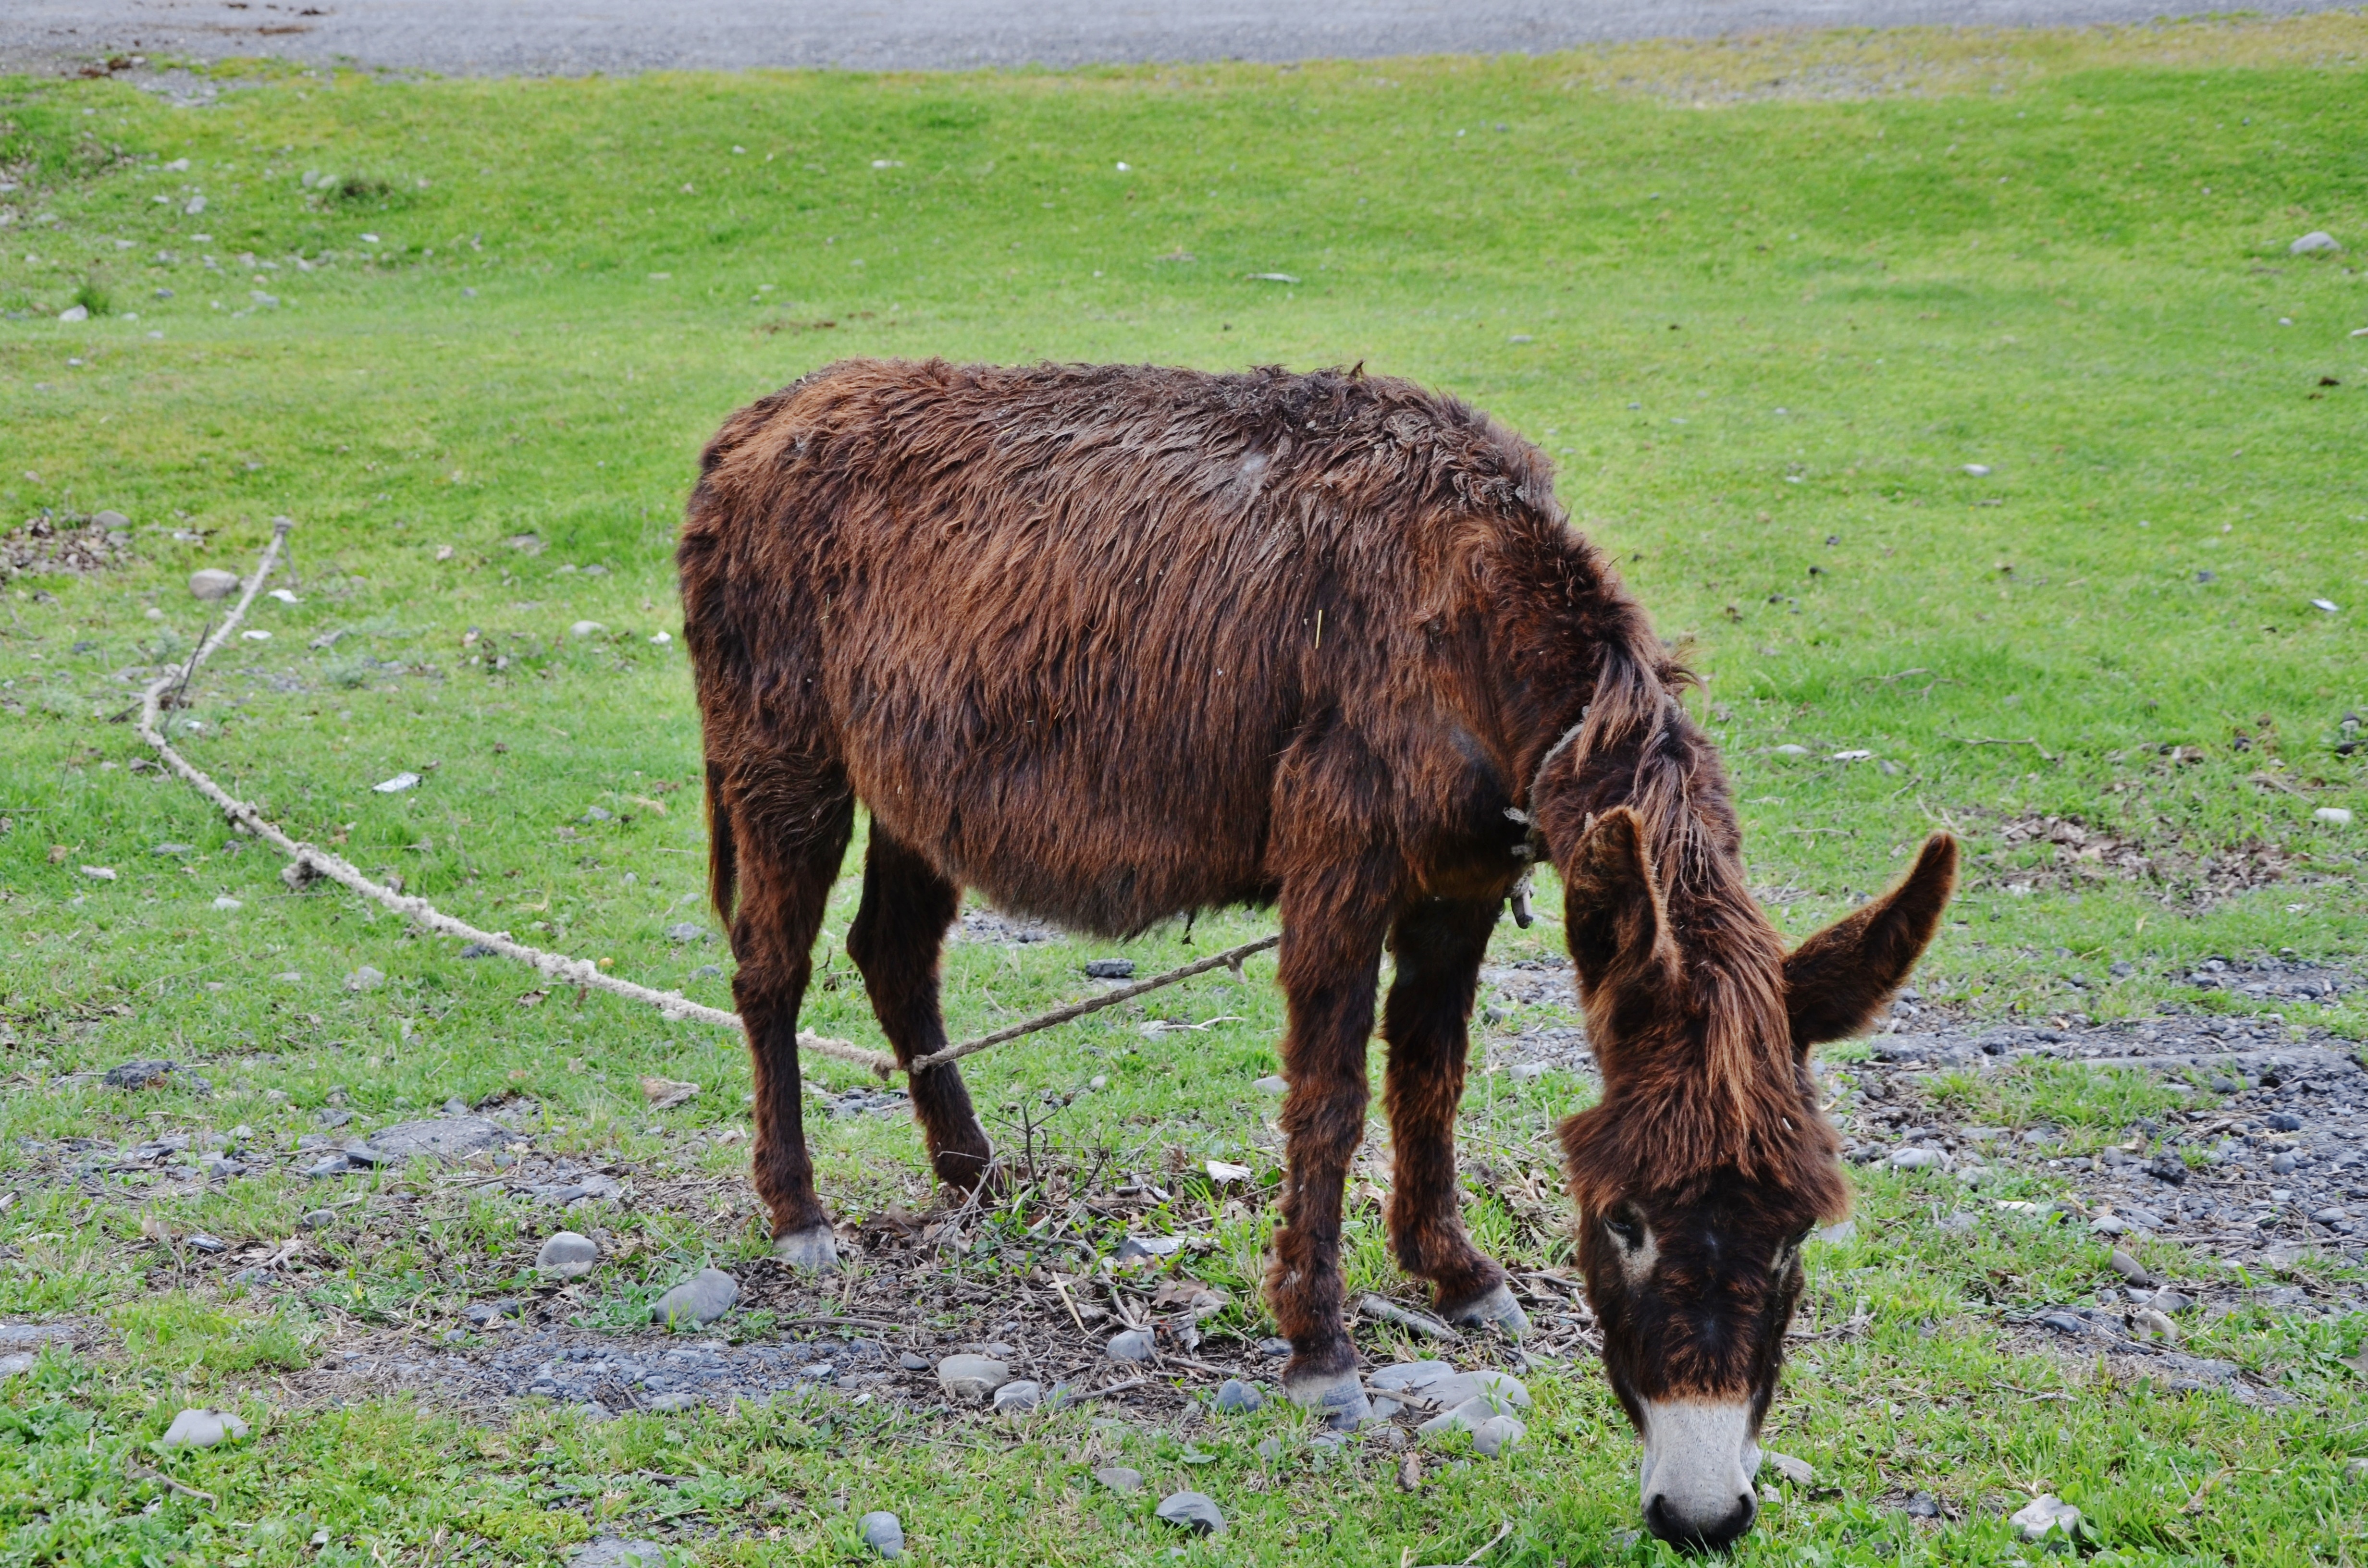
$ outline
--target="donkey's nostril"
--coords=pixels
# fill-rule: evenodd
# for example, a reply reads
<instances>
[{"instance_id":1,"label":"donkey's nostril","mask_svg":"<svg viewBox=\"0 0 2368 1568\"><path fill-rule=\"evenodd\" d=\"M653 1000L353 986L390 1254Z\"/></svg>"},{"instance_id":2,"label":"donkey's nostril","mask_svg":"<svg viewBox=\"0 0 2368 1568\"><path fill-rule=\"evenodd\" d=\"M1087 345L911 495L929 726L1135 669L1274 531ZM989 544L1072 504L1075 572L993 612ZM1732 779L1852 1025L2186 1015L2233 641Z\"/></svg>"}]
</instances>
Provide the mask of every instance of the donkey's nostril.
<instances>
[{"instance_id":1,"label":"donkey's nostril","mask_svg":"<svg viewBox=\"0 0 2368 1568\"><path fill-rule=\"evenodd\" d=\"M1656 1494L1645 1509L1645 1525L1656 1537L1685 1549L1722 1550L1748 1532L1756 1519L1758 1501L1748 1493L1737 1495L1733 1507L1722 1517L1692 1517L1673 1507L1667 1494Z\"/></svg>"}]
</instances>

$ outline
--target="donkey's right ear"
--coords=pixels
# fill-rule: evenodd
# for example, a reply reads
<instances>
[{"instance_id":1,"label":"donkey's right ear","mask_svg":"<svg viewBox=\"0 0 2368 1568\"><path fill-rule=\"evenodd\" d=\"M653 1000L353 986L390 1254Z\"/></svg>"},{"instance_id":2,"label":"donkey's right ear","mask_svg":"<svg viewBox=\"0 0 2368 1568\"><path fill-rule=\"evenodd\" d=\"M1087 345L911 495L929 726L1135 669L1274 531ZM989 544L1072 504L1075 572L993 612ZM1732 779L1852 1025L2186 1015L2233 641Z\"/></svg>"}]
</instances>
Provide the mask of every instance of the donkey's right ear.
<instances>
[{"instance_id":1,"label":"donkey's right ear","mask_svg":"<svg viewBox=\"0 0 2368 1568\"><path fill-rule=\"evenodd\" d=\"M1627 807L1617 807L1597 817L1562 872L1565 885L1565 913L1566 938L1583 986L1590 992L1609 981L1649 972L1674 962L1674 948L1642 820Z\"/></svg>"}]
</instances>

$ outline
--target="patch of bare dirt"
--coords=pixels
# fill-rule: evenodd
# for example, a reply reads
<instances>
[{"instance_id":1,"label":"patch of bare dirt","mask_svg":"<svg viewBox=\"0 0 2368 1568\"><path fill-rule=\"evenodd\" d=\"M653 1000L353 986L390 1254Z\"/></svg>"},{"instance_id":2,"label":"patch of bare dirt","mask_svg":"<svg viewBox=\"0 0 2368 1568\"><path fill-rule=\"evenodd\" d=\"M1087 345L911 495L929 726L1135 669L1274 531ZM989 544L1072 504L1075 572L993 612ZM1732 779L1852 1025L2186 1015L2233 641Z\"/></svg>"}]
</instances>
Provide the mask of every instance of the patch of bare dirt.
<instances>
[{"instance_id":1,"label":"patch of bare dirt","mask_svg":"<svg viewBox=\"0 0 2368 1568\"><path fill-rule=\"evenodd\" d=\"M1990 830L1999 846L1971 856L1970 884L2020 896L2037 890L2075 891L2112 881L2144 884L2168 903L2203 908L2225 899L2280 882L2310 883L2334 875L2306 853L2259 837L2218 848L2197 847L2178 837L2167 822L2165 837L2150 840L2134 834L2090 826L2079 818L2029 813L1998 822Z\"/></svg>"},{"instance_id":2,"label":"patch of bare dirt","mask_svg":"<svg viewBox=\"0 0 2368 1568\"><path fill-rule=\"evenodd\" d=\"M78 520L59 519L44 512L0 539L0 583L17 575L63 574L80 575L121 566L133 559L130 522L120 514L107 513Z\"/></svg>"}]
</instances>

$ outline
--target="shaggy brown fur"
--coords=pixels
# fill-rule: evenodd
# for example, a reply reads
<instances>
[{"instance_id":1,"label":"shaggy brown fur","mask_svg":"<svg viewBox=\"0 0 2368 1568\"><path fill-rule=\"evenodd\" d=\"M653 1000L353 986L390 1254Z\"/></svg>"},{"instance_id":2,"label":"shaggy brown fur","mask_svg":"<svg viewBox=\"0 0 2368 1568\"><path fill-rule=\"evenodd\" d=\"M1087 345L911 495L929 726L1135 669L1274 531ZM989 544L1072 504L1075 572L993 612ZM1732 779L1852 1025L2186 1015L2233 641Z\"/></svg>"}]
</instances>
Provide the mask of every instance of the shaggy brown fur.
<instances>
[{"instance_id":1,"label":"shaggy brown fur","mask_svg":"<svg viewBox=\"0 0 2368 1568\"><path fill-rule=\"evenodd\" d=\"M1776 935L1744 891L1736 821L1713 749L1677 700L1686 682L1600 553L1566 525L1539 452L1462 404L1400 381L1354 374L843 361L734 415L708 449L679 547L687 628L706 734L716 895L740 962L734 986L756 1062L756 1180L783 1236L824 1222L800 1129L795 1032L814 936L860 800L872 818L862 906L848 944L900 1061L941 1045L936 964L962 887L1078 930L1124 936L1186 911L1247 901L1280 903L1289 1177L1267 1293L1294 1351L1286 1383L1350 1369L1338 1266L1342 1187L1364 1124L1378 960L1386 943L1397 966L1382 1017L1396 1173L1388 1221L1399 1257L1455 1312L1492 1293L1504 1271L1469 1244L1456 1212L1453 1136L1476 973L1491 925L1534 847L1564 872L1569 932L1605 1076L1605 1105L1565 1129L1574 1194L1590 1218L1616 1202L1729 1207L1740 1253L1765 1252L1843 1200L1833 1136L1818 1114L1795 1040L1862 1016L1899 982L1930 923L1870 915L1812 945L1816 998L1791 994ZM989 1147L951 1067L918 1076L914 1104L940 1177L967 1187L985 1171ZM1679 1353L1666 1373L1681 1385L1732 1381L1727 1359ZM1783 1326L1772 1306L1741 1334L1772 1369ZM1687 1276L1658 1294L1711 1289Z\"/></svg>"}]
</instances>

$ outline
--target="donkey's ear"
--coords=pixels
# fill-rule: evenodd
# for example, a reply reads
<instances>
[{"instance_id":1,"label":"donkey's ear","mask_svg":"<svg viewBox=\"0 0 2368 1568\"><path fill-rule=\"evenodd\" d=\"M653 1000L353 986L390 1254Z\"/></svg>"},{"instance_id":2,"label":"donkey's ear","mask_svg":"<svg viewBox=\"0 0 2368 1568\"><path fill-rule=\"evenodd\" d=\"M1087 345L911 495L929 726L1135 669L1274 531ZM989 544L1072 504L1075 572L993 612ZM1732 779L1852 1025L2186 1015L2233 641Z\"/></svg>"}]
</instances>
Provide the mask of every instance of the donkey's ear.
<instances>
[{"instance_id":1,"label":"donkey's ear","mask_svg":"<svg viewBox=\"0 0 2368 1568\"><path fill-rule=\"evenodd\" d=\"M1886 894L1804 941L1783 961L1791 1024L1795 1050L1862 1033L1903 984L1935 932L1954 887L1958 858L1957 841L1947 834L1930 836L1913 869Z\"/></svg>"},{"instance_id":2,"label":"donkey's ear","mask_svg":"<svg viewBox=\"0 0 2368 1568\"><path fill-rule=\"evenodd\" d=\"M1565 934L1582 984L1590 991L1619 975L1643 972L1671 959L1671 944L1661 894L1641 820L1627 807L1618 807L1598 817L1564 870Z\"/></svg>"}]
</instances>

